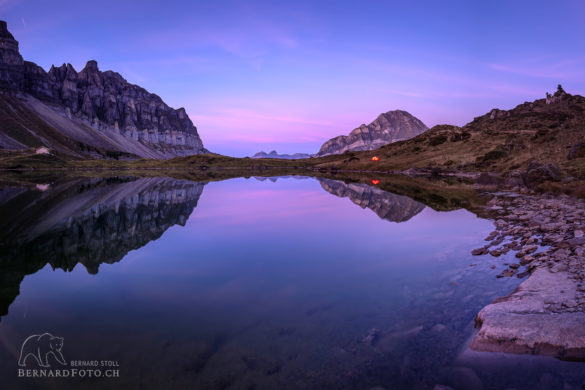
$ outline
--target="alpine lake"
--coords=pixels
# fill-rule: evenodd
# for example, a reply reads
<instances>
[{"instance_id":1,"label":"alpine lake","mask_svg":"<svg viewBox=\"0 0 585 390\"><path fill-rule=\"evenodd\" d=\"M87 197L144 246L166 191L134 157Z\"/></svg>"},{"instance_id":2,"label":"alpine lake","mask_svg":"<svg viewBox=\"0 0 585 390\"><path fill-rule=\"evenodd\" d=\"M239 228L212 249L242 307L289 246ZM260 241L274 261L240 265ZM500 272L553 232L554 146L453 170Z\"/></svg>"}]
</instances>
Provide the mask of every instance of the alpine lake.
<instances>
[{"instance_id":1,"label":"alpine lake","mask_svg":"<svg viewBox=\"0 0 585 390\"><path fill-rule=\"evenodd\" d=\"M372 184L347 182L331 179L292 176L239 178L202 183L165 177L80 179L25 187L6 185L0 191L0 388L7 389L388 389L581 389L585 376L585 364L546 357L478 352L467 347L475 332L474 319L480 309L497 298L509 294L522 282L522 278L495 278L513 258L513 252L499 258L471 256L471 249L484 244L484 239L493 229L493 222L460 207L441 211L407 196L388 192ZM27 338L47 334L54 339L33 346L46 355L48 367L41 367L34 354L22 356L34 342ZM56 347L50 342L59 337L63 343ZM57 361L60 353L66 364Z\"/></svg>"}]
</instances>

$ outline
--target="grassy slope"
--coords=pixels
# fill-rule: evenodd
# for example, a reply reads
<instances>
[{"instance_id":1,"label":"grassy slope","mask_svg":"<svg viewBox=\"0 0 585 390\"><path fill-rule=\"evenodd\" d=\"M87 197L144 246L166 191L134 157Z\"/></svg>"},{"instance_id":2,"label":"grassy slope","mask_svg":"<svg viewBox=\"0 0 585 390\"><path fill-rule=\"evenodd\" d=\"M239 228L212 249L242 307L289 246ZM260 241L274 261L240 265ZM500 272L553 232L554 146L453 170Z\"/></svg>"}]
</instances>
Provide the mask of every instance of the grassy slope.
<instances>
[{"instance_id":1,"label":"grassy slope","mask_svg":"<svg viewBox=\"0 0 585 390\"><path fill-rule=\"evenodd\" d=\"M77 158L89 158L93 156L107 158L131 158L136 157L134 154L110 150L89 145L71 138L55 127L47 122L36 113L30 109L20 96L8 93L0 93L0 131L9 138L33 150L44 145L52 145L51 147L57 154L61 154L71 160Z\"/></svg>"},{"instance_id":2,"label":"grassy slope","mask_svg":"<svg viewBox=\"0 0 585 390\"><path fill-rule=\"evenodd\" d=\"M567 96L563 101L547 105L543 99L530 103L524 103L509 111L500 111L493 120L489 113L478 118L461 128L447 125L437 126L412 139L384 146L374 151L344 154L334 161L325 162L318 165L324 167L336 167L340 169L396 170L405 170L409 168L430 168L439 167L444 170L477 172L484 171L503 173L525 168L531 160L558 165L565 174L580 179L585 179L585 158L578 158L568 161L567 156L572 146L585 140L585 98L578 96ZM378 156L381 160L376 162L369 161L372 156Z\"/></svg>"},{"instance_id":3,"label":"grassy slope","mask_svg":"<svg viewBox=\"0 0 585 390\"><path fill-rule=\"evenodd\" d=\"M68 150L67 145L71 141L52 128L24 106L17 96L2 93L0 96L0 121L3 133L9 137L26 146L34 148L43 146L43 139L51 142L57 146L60 150Z\"/></svg>"}]
</instances>

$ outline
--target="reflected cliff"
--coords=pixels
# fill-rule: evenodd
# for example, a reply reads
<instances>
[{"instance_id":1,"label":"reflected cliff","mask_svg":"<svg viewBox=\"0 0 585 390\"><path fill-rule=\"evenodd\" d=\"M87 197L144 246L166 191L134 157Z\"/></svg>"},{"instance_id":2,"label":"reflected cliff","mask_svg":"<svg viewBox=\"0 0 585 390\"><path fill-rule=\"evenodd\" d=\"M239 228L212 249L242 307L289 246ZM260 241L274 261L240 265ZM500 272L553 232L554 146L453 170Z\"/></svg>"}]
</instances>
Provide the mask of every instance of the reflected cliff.
<instances>
[{"instance_id":1,"label":"reflected cliff","mask_svg":"<svg viewBox=\"0 0 585 390\"><path fill-rule=\"evenodd\" d=\"M122 260L128 252L142 247L151 241L158 239L168 229L174 225L184 226L189 216L197 205L205 184L169 178L114 178L79 179L54 185L42 184L31 185L27 188L8 187L0 188L0 212L3 217L0 221L0 318L7 314L9 306L19 294L21 283L26 275L33 274L48 264L54 269L70 271L78 264L82 264L90 274L97 274L101 263L111 264ZM362 183L346 183L336 180L320 178L319 182L324 190L339 197L347 197L355 204L373 211L381 218L394 222L405 222L423 210L425 205L405 196L393 194ZM257 178L263 180L276 181L276 178ZM292 176L296 179L306 179L306 177Z\"/></svg>"},{"instance_id":2,"label":"reflected cliff","mask_svg":"<svg viewBox=\"0 0 585 390\"><path fill-rule=\"evenodd\" d=\"M282 176L263 177L261 176L254 176L254 180L255 179L262 182L268 180L272 182L277 182L279 178L280 179L287 179L306 180L311 178L307 176L288 175L284 175Z\"/></svg>"},{"instance_id":3,"label":"reflected cliff","mask_svg":"<svg viewBox=\"0 0 585 390\"><path fill-rule=\"evenodd\" d=\"M318 178L319 182L324 190L339 197L347 197L355 204L363 208L367 208L371 210L381 218L393 222L403 222L407 221L422 211L426 206L406 196L394 194L366 184L360 183L351 183L347 184L341 181Z\"/></svg>"},{"instance_id":4,"label":"reflected cliff","mask_svg":"<svg viewBox=\"0 0 585 390\"><path fill-rule=\"evenodd\" d=\"M101 263L111 264L121 260L129 251L137 249L158 238L173 225L184 225L196 206L205 184L166 178L110 178L67 182L53 187L39 186L35 189L0 188L0 212L3 217L0 224L0 316L6 315L10 304L19 295L19 286L26 275L34 273L49 264L55 269L71 270L79 263L83 264L89 273L96 274Z\"/></svg>"}]
</instances>

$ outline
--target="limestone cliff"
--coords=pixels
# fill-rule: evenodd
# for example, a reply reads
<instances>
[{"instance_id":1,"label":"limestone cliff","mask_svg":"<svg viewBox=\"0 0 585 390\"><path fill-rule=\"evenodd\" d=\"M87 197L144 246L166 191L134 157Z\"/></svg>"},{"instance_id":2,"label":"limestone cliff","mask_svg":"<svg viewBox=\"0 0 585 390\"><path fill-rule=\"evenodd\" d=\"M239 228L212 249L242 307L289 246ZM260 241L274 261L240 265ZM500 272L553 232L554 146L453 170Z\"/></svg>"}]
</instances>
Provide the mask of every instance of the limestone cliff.
<instances>
[{"instance_id":1,"label":"limestone cliff","mask_svg":"<svg viewBox=\"0 0 585 390\"><path fill-rule=\"evenodd\" d=\"M322 156L342 153L348 150L353 151L373 150L385 145L417 136L428 129L426 125L421 121L407 112L399 110L395 110L380 114L373 122L368 125L363 124L359 127L351 131L348 136L339 136L326 141L321 147L316 156Z\"/></svg>"},{"instance_id":2,"label":"limestone cliff","mask_svg":"<svg viewBox=\"0 0 585 390\"><path fill-rule=\"evenodd\" d=\"M112 71L100 72L96 61L90 61L79 73L69 64L51 68L48 72L35 64L22 59L17 42L7 29L6 22L0 21L0 98L10 107L2 113L7 117L11 117L15 106L24 105L23 110L28 109L55 132L50 138L57 138L61 135L76 141L75 144L53 143L33 128L17 123L0 127L0 147L10 149L23 149L29 147L37 147L39 143L62 152L82 157L106 157L108 150L116 156L124 154L150 158L161 158L206 153L196 128L189 118L184 108L174 109L165 104L160 97L126 81L121 75Z\"/></svg>"}]
</instances>

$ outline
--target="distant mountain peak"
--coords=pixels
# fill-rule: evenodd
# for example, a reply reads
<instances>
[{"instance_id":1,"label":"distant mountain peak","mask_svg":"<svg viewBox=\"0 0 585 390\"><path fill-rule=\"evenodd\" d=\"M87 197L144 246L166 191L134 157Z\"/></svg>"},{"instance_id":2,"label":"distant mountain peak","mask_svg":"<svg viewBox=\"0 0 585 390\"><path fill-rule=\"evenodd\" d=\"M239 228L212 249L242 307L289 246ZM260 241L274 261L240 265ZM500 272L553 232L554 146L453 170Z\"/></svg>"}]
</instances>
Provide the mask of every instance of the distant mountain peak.
<instances>
[{"instance_id":1,"label":"distant mountain peak","mask_svg":"<svg viewBox=\"0 0 585 390\"><path fill-rule=\"evenodd\" d=\"M291 159L299 159L308 158L312 157L312 155L304 153L286 154L279 154L274 150L273 150L269 153L267 153L263 151L257 153L252 156L252 158L270 158Z\"/></svg>"},{"instance_id":2,"label":"distant mountain peak","mask_svg":"<svg viewBox=\"0 0 585 390\"><path fill-rule=\"evenodd\" d=\"M368 125L363 124L350 132L348 136L341 136L335 137L325 142L320 149L317 156L323 156L333 154L339 154L348 150L353 151L373 150L385 145L417 136L428 129L424 123L406 111L400 110L392 110L381 114L372 122Z\"/></svg>"}]
</instances>

